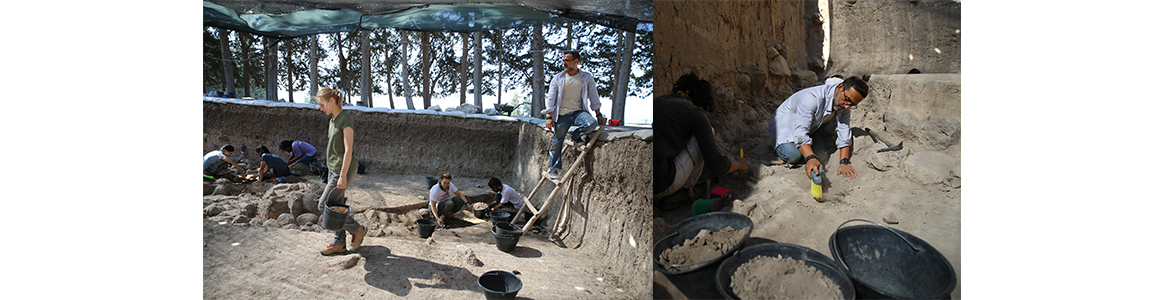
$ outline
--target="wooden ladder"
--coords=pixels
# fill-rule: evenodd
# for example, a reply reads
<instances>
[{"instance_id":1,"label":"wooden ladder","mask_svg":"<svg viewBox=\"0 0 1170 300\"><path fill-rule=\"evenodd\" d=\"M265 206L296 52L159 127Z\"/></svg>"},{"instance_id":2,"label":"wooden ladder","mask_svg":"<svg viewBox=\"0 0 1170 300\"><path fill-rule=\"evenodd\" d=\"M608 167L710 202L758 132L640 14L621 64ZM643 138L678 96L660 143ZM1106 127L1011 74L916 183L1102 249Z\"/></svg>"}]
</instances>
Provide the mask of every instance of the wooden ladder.
<instances>
[{"instance_id":1,"label":"wooden ladder","mask_svg":"<svg viewBox=\"0 0 1170 300\"><path fill-rule=\"evenodd\" d=\"M542 172L541 179L537 186L533 188L528 197L522 199L525 205L518 211L511 222L511 224L516 224L520 219L525 209L533 212L536 214L528 220L522 229L521 238L533 226L534 222L542 216L546 211L557 195L563 189L565 189L556 221L553 230L549 231L550 236L559 230L564 212L565 206L572 183L573 174L584 159L606 127L606 123L601 123L600 126L584 149L565 174L559 174L558 179L553 179L548 177L546 172ZM557 185L547 198L539 210L529 201L531 200L546 181L551 181Z\"/></svg>"}]
</instances>

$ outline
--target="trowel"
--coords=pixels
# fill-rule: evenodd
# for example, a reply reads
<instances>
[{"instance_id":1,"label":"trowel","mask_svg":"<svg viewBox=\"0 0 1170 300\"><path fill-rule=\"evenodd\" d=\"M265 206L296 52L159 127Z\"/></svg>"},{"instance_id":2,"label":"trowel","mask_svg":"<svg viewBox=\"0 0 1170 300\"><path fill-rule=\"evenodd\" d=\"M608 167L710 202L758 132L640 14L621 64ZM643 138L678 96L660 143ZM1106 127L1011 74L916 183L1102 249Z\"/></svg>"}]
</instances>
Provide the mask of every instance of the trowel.
<instances>
[{"instance_id":1,"label":"trowel","mask_svg":"<svg viewBox=\"0 0 1170 300\"><path fill-rule=\"evenodd\" d=\"M864 128L866 132L876 144L879 140L888 147L881 149L877 150L878 153L890 151L895 151L903 149L903 142L900 142L896 145L885 140L879 137L876 133L872 131L868 128Z\"/></svg>"}]
</instances>

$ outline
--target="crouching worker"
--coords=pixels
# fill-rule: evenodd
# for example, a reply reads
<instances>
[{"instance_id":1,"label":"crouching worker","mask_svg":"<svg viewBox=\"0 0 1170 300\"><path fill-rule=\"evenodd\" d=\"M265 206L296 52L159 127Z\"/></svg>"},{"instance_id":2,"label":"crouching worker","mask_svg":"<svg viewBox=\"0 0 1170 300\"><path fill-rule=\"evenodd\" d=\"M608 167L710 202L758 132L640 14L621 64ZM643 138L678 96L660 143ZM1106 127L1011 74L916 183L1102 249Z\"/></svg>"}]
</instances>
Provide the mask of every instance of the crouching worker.
<instances>
[{"instance_id":1,"label":"crouching worker","mask_svg":"<svg viewBox=\"0 0 1170 300\"><path fill-rule=\"evenodd\" d=\"M502 181L494 177L489 180L488 185L497 195L496 200L489 205L490 211L506 211L511 213L514 215L521 211L523 207L522 199L518 192L513 188L501 182ZM525 212L526 219L532 215L530 212Z\"/></svg>"},{"instance_id":2,"label":"crouching worker","mask_svg":"<svg viewBox=\"0 0 1170 300\"><path fill-rule=\"evenodd\" d=\"M259 146L256 152L261 161L259 171L259 180L263 180L267 178L274 178L291 175L288 164L282 159L277 156L270 153L266 146ZM270 170L272 175L268 176L264 176L269 172Z\"/></svg>"},{"instance_id":3,"label":"crouching worker","mask_svg":"<svg viewBox=\"0 0 1170 300\"><path fill-rule=\"evenodd\" d=\"M436 219L440 227L444 226L445 222L462 208L470 212L473 212L470 207L466 198L451 181L453 177L448 171L441 175L439 183L431 187L429 207L431 215ZM455 199L456 195L459 199Z\"/></svg>"},{"instance_id":4,"label":"crouching worker","mask_svg":"<svg viewBox=\"0 0 1170 300\"><path fill-rule=\"evenodd\" d=\"M714 104L709 81L699 79L695 74L688 74L681 77L674 85L672 94L654 98L654 139L653 143L654 189L654 200L663 199L677 192L689 190L697 184L704 168L719 175L748 170L748 165L746 159L733 160L721 153L715 142L715 133L704 111L712 111ZM663 208L670 211L679 206Z\"/></svg>"},{"instance_id":5,"label":"crouching worker","mask_svg":"<svg viewBox=\"0 0 1170 300\"><path fill-rule=\"evenodd\" d=\"M224 145L218 150L207 153L203 159L203 173L218 178L224 177L232 174L232 172L229 168L228 165L234 166L240 175L244 175L244 169L233 161L227 158L231 156L234 151L234 147L230 145Z\"/></svg>"}]
</instances>

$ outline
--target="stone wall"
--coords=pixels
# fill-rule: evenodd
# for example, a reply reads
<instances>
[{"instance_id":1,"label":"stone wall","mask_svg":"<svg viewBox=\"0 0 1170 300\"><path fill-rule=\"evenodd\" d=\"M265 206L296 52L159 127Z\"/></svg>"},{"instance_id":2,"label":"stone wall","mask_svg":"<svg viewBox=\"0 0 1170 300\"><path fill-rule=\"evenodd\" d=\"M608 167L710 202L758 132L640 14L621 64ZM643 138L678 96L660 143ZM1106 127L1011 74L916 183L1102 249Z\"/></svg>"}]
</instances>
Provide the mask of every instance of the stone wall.
<instances>
[{"instance_id":1,"label":"stone wall","mask_svg":"<svg viewBox=\"0 0 1170 300\"><path fill-rule=\"evenodd\" d=\"M961 73L961 5L960 1L938 0L882 0L878 1L830 0L830 51L827 75L838 74L849 76L860 76L870 74L905 74L914 67L924 73Z\"/></svg>"}]
</instances>

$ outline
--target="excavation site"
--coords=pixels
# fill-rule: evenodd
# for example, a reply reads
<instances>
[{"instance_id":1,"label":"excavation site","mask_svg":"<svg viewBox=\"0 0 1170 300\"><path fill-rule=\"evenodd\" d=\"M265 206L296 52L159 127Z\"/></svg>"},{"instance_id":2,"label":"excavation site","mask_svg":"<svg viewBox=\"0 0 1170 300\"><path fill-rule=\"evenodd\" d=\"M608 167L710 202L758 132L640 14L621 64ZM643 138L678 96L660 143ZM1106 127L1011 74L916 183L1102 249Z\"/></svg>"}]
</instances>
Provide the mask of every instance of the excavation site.
<instances>
[{"instance_id":1,"label":"excavation site","mask_svg":"<svg viewBox=\"0 0 1170 300\"><path fill-rule=\"evenodd\" d=\"M318 251L332 241L334 233L321 227L322 212L316 207L325 183L304 164L293 164L293 173L282 180L205 179L203 201L204 299L246 299L278 295L282 298L336 297L341 298L476 298L485 296L479 278L493 270L506 271L523 283L519 298L536 299L559 298L641 299L651 297L652 208L650 191L651 131L648 127L606 127L570 175L570 170L583 151L566 146L560 180L541 183L542 171L548 170L548 149L552 134L541 119L452 112L416 111L344 106L354 119L354 158L364 166L345 192L350 216L368 229L363 243L354 251L325 256ZM276 156L287 157L276 145L283 140L303 141L318 147L317 161L324 161L329 116L310 104L204 97L203 153L231 144L237 151L229 157L252 175L260 165L254 149L266 145ZM519 238L503 239L492 232L492 216L462 209L442 228L418 225L426 217L418 210L427 208L429 185L445 171L452 175L451 183L477 208L493 201L496 193L488 188L489 178L496 177L544 211L525 232L526 221L515 222L514 230L523 231Z\"/></svg>"}]
</instances>

